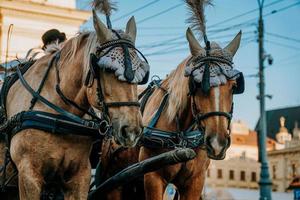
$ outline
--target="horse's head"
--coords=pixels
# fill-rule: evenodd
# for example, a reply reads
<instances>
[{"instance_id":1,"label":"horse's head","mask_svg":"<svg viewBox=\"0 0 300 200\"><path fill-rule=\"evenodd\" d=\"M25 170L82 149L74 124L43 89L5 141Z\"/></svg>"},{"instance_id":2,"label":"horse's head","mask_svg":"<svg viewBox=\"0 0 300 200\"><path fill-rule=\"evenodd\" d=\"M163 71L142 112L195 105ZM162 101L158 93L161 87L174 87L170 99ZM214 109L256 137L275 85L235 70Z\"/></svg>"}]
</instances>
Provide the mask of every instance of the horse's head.
<instances>
[{"instance_id":1,"label":"horse's head","mask_svg":"<svg viewBox=\"0 0 300 200\"><path fill-rule=\"evenodd\" d=\"M131 18L127 24L126 31L124 32L120 30L116 31L109 29L100 21L95 12L93 12L93 17L94 27L96 31L97 42L94 54L91 54L91 62L90 71L87 77L88 92L88 102L95 108L102 111L109 119L112 126L112 132L117 142L124 146L130 147L135 145L141 135L142 129L142 120L138 102L137 89L138 84L147 82L149 74L149 65L142 55L143 59L139 58L139 53L134 46L136 35L136 24L134 18Z\"/></svg>"},{"instance_id":2,"label":"horse's head","mask_svg":"<svg viewBox=\"0 0 300 200\"><path fill-rule=\"evenodd\" d=\"M191 98L192 109L194 117L197 121L199 127L205 134L205 144L208 156L213 159L224 159L227 150L230 145L230 122L232 117L233 101L233 94L239 94L243 92L244 88L244 81L242 73L233 68L232 64L232 59L239 47L241 36L241 31L223 50L217 43L213 42L209 44L210 48L202 48L189 28L187 31L187 36L192 56L188 62L185 71L185 75L189 77L189 87Z\"/></svg>"}]
</instances>

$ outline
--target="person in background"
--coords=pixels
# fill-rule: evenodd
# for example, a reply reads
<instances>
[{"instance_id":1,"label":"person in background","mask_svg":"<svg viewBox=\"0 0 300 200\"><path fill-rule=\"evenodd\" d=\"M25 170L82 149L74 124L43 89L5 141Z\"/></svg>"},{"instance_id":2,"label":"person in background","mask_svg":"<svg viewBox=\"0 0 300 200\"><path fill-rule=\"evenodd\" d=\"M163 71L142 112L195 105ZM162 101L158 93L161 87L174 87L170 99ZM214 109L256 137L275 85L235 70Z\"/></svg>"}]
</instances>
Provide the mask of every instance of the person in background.
<instances>
[{"instance_id":1,"label":"person in background","mask_svg":"<svg viewBox=\"0 0 300 200\"><path fill-rule=\"evenodd\" d=\"M50 29L43 34L41 38L43 43L43 44L42 48L34 48L30 49L26 55L25 59L28 60L35 60L45 55L45 52L46 50L51 53L52 50L56 50L58 47L57 45L52 49L48 49L49 46L54 44L60 44L67 40L65 33L58 31L60 30L54 29Z\"/></svg>"},{"instance_id":2,"label":"person in background","mask_svg":"<svg viewBox=\"0 0 300 200\"><path fill-rule=\"evenodd\" d=\"M42 48L44 50L46 49L48 45L56 43L58 43L58 44L63 42L67 40L65 33L58 31L60 30L55 29L51 29L47 31L42 35L43 46L44 45Z\"/></svg>"}]
</instances>

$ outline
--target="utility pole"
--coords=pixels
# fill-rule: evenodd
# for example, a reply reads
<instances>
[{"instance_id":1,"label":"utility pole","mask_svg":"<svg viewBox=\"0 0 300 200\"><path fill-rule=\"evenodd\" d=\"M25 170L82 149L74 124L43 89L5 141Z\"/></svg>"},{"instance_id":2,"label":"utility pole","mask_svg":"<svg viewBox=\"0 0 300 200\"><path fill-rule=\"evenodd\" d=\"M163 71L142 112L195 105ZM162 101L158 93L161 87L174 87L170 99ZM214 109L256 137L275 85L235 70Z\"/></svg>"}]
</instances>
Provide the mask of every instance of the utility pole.
<instances>
[{"instance_id":1,"label":"utility pole","mask_svg":"<svg viewBox=\"0 0 300 200\"><path fill-rule=\"evenodd\" d=\"M271 193L271 189L272 183L270 179L269 172L268 162L266 148L266 138L267 138L266 134L267 130L266 123L265 100L266 97L265 92L264 66L264 61L266 57L264 50L264 35L263 12L263 8L264 0L258 0L259 10L258 32L259 54L259 89L260 113L259 136L259 155L261 164L261 168L259 184L260 188L260 200L272 200Z\"/></svg>"}]
</instances>

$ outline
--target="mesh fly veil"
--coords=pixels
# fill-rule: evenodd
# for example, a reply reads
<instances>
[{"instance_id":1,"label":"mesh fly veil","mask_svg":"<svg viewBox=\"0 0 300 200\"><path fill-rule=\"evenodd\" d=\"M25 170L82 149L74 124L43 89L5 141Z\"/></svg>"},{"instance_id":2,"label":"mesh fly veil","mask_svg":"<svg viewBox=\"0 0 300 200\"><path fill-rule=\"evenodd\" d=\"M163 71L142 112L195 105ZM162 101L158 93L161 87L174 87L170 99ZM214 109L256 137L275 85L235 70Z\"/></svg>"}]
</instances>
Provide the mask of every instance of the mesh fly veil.
<instances>
[{"instance_id":1,"label":"mesh fly veil","mask_svg":"<svg viewBox=\"0 0 300 200\"><path fill-rule=\"evenodd\" d=\"M240 37L240 32L233 41L238 41L238 43L229 43L230 46L223 49L215 42L210 42L207 37L206 30L206 21L204 13L204 8L208 5L212 5L212 0L185 0L191 14L190 18L186 21L191 24L191 28L197 31L203 38L205 44L205 48L202 48L194 36L190 29L187 30L187 36L191 47L197 51L200 55L193 56L188 62L185 71L185 76L190 77L190 83L193 83L194 86L199 84L203 92L207 94L211 87L215 87L221 85L226 84L228 80L237 80L237 88L233 90L234 94L241 94L244 90L244 79L242 74L239 70L234 69L232 59L239 45Z\"/></svg>"},{"instance_id":2,"label":"mesh fly veil","mask_svg":"<svg viewBox=\"0 0 300 200\"><path fill-rule=\"evenodd\" d=\"M102 69L107 70L114 72L115 76L121 81L127 81L127 80L124 74L125 70L125 61L124 54L123 50L121 46L119 47L120 46L117 47L104 49L99 56L100 56L100 58L98 62L98 66ZM143 82L144 78L148 76L149 70L149 65L146 60L141 59L138 54L137 51L133 48L129 48L129 55L131 60L132 66L132 70L134 74L134 77L131 83L139 83ZM123 39L128 39L123 31L119 30L118 29L118 33ZM119 38L114 34L112 39L116 40Z\"/></svg>"},{"instance_id":3,"label":"mesh fly veil","mask_svg":"<svg viewBox=\"0 0 300 200\"><path fill-rule=\"evenodd\" d=\"M225 84L227 83L227 80L236 80L241 77L241 72L237 70L233 67L232 58L231 54L227 51L224 49L220 48L220 46L213 42L212 41L211 46L210 55L214 57L216 59L211 61L210 62L210 87L213 87ZM203 76L205 68L205 61L207 56L205 55L201 55L198 57L193 57L189 60L185 69L185 76L190 77L192 77L195 82L197 83L201 83L203 79ZM222 59L222 62L218 62L218 58ZM228 62L223 62L226 61Z\"/></svg>"}]
</instances>

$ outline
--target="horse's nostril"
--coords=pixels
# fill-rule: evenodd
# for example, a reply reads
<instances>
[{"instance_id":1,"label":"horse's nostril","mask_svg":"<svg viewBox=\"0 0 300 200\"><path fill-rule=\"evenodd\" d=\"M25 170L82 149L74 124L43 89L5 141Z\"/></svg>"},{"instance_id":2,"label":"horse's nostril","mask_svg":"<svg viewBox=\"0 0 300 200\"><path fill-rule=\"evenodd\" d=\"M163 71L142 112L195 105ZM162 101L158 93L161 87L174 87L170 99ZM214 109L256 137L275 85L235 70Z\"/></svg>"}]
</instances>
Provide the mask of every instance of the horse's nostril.
<instances>
[{"instance_id":1,"label":"horse's nostril","mask_svg":"<svg viewBox=\"0 0 300 200\"><path fill-rule=\"evenodd\" d=\"M205 140L206 145L210 146L211 148L211 137L209 136L207 136Z\"/></svg>"},{"instance_id":2,"label":"horse's nostril","mask_svg":"<svg viewBox=\"0 0 300 200\"><path fill-rule=\"evenodd\" d=\"M127 138L127 131L125 130L129 127L126 125L122 127L121 130L121 135L123 138Z\"/></svg>"},{"instance_id":3,"label":"horse's nostril","mask_svg":"<svg viewBox=\"0 0 300 200\"><path fill-rule=\"evenodd\" d=\"M205 142L208 150L208 151L213 152L214 150L211 143L211 137L209 136L208 135Z\"/></svg>"}]
</instances>

